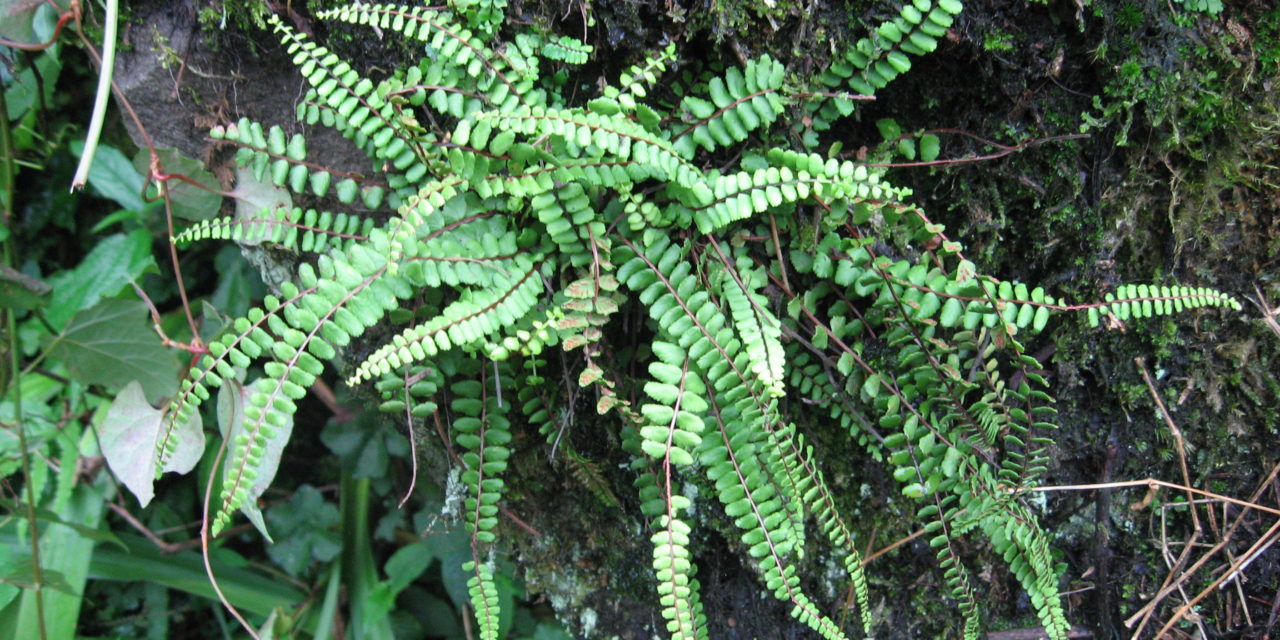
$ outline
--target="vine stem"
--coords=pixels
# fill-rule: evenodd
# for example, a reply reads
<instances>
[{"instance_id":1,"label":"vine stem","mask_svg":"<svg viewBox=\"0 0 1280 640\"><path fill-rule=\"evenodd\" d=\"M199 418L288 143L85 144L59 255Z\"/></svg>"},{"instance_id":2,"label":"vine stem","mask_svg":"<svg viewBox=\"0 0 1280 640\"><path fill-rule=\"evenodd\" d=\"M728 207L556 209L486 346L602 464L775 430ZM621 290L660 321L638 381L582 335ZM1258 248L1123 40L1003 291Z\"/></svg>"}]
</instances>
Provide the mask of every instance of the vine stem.
<instances>
[{"instance_id":1,"label":"vine stem","mask_svg":"<svg viewBox=\"0 0 1280 640\"><path fill-rule=\"evenodd\" d=\"M118 13L118 0L107 0L104 27L102 61L91 119L81 158L71 185L71 191L82 190L86 183L99 140L111 91L116 44Z\"/></svg>"},{"instance_id":2,"label":"vine stem","mask_svg":"<svg viewBox=\"0 0 1280 640\"><path fill-rule=\"evenodd\" d=\"M11 377L7 382L14 407L15 429L18 435L25 492L27 497L26 515L30 532L32 573L34 584L33 590L40 638L44 640L47 636L42 586L44 582L40 551L40 536L35 512L36 500L31 474L31 467L22 408L20 361L20 350L17 342L16 311L13 307L6 307L5 314ZM11 265L14 261L13 239L11 233L13 214L14 172L13 168L14 154L4 92L0 90L0 181L3 213L4 229L7 233L3 243L4 264Z\"/></svg>"},{"instance_id":3,"label":"vine stem","mask_svg":"<svg viewBox=\"0 0 1280 640\"><path fill-rule=\"evenodd\" d=\"M418 473L418 463L416 445L416 436L413 429L412 400L410 393L410 378L408 369L406 366L403 388L407 434L411 448L410 457L412 465L411 480L408 489L396 508L402 509L414 492Z\"/></svg>"},{"instance_id":4,"label":"vine stem","mask_svg":"<svg viewBox=\"0 0 1280 640\"><path fill-rule=\"evenodd\" d=\"M180 177L190 183L197 184L184 176L169 175L163 173L154 143L142 121L123 92L114 82L110 74L114 59L114 36L103 44L111 46L109 61L107 50L100 54L85 36L82 24L77 33L87 51L94 60L98 61L103 71L99 76L99 97L102 93L102 78L106 78L108 90L115 92L118 103L125 111L134 123L150 154L149 171L145 180L158 179L163 182L158 187L165 203L166 222L168 227L170 259L174 270L174 275L184 314L193 337L190 345L198 349L203 346L199 336L199 330L193 317L175 245L173 241L174 231L172 203L168 189L163 188L166 180ZM82 157L82 164L86 158L91 158L92 151L87 142ZM108 26L114 32L115 20L110 20ZM109 0L109 6L115 6L117 0ZM73 0L73 6L79 7L77 1ZM97 137L92 138L96 148ZM80 18L77 13L77 24ZM146 188L144 183L144 197Z\"/></svg>"},{"instance_id":5,"label":"vine stem","mask_svg":"<svg viewBox=\"0 0 1280 640\"><path fill-rule=\"evenodd\" d=\"M211 585L222 604L241 625L254 640L260 640L259 636L255 630L225 596L214 573L210 557L210 527L209 510L215 478L227 449L225 439L218 450L209 474L201 513L200 544L205 569Z\"/></svg>"},{"instance_id":6,"label":"vine stem","mask_svg":"<svg viewBox=\"0 0 1280 640\"><path fill-rule=\"evenodd\" d=\"M51 47L57 42L62 30L69 21L79 13L79 0L73 0L69 8L61 13L48 40L40 43L23 43L0 38L0 46L31 52L43 51Z\"/></svg>"}]
</instances>

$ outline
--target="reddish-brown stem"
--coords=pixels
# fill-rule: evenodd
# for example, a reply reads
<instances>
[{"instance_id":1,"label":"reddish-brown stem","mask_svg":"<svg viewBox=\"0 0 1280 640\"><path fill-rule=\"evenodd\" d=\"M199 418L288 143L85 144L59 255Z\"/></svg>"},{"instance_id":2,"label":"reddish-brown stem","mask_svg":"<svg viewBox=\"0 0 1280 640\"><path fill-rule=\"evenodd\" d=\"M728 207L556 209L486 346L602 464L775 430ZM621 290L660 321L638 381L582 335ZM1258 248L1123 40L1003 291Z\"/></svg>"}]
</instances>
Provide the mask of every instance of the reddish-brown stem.
<instances>
[{"instance_id":1,"label":"reddish-brown stem","mask_svg":"<svg viewBox=\"0 0 1280 640\"><path fill-rule=\"evenodd\" d=\"M192 336L191 346L196 347L203 347L187 294L176 247L172 240L174 229L172 204L167 192L164 193L166 220L169 238L169 253L181 302ZM135 125L150 154L150 170L149 175L162 173L160 161L152 139L137 113L113 78L112 89L118 103L124 108ZM85 37L82 24L78 34L85 47L101 68L101 57L90 41ZM78 13L78 0L73 0L73 5L77 10L77 24L81 19Z\"/></svg>"},{"instance_id":2,"label":"reddish-brown stem","mask_svg":"<svg viewBox=\"0 0 1280 640\"><path fill-rule=\"evenodd\" d=\"M42 51L49 48L58 41L62 30L67 23L73 19L79 22L80 9L78 0L73 0L68 8L59 16L49 40L41 43L22 43L0 38L0 46L26 51ZM46 0L46 3L57 8L56 3Z\"/></svg>"}]
</instances>

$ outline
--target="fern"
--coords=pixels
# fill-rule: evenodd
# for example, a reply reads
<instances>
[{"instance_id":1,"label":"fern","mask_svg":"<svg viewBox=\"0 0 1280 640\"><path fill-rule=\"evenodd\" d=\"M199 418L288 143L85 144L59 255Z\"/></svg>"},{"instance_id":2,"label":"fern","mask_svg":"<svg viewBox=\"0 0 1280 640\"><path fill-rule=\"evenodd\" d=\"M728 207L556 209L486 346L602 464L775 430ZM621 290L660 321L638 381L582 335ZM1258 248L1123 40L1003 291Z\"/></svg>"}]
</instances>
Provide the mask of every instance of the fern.
<instances>
[{"instance_id":1,"label":"fern","mask_svg":"<svg viewBox=\"0 0 1280 640\"><path fill-rule=\"evenodd\" d=\"M565 398L590 388L598 413L615 415L649 529L658 608L673 639L710 637L699 589L685 481L717 500L766 591L791 607L793 617L827 639L847 636L807 593L795 562L818 549L806 529L810 521L842 555L856 597L862 636L874 634L870 590L855 543L858 531L823 475L824 455L804 433L816 423L833 425L896 479L928 537L968 639L981 633L982 601L965 565L966 538L980 535L1022 584L1050 638L1065 638L1067 629L1049 539L1015 491L1032 486L1045 470L1054 414L1044 380L1018 339L1045 330L1059 312L1084 311L1093 325L1239 303L1219 291L1175 285L1124 285L1098 302L1070 305L1038 287L982 275L954 241L877 168L787 148L782 123L790 122L807 150L837 118L854 112L856 94L873 94L934 48L961 8L956 0L915 0L847 49L807 87L779 61L763 56L729 68L686 69L680 82L667 82L680 56L674 43L630 67L596 97L575 102L541 71L590 61L592 47L566 36L530 30L501 42L505 1L475 0L440 9L357 3L320 13L320 18L366 25L426 44L424 60L374 83L331 52L277 21L271 23L311 88L297 109L300 122L331 126L370 157L369 174L338 173L308 159L305 138L245 120L212 131L255 178L300 194L337 200L333 209L282 208L194 224L173 240L227 239L316 254L276 293L220 335L173 400L156 454L162 461L174 450L174 425L192 419L214 386L261 361L265 375L250 395L243 435L232 443L213 529L220 532L248 497L263 454L330 359L365 354L342 368L349 385L373 384L383 411L448 420L467 492L464 521L471 543L468 590L481 638L497 638L500 612L492 561L516 416L536 429L604 503L619 506L597 467L560 440L575 410ZM643 374L635 377L611 358L605 333L628 304L645 309ZM551 366L544 352L555 347L578 358L570 371ZM347 349L370 335L387 336L373 349ZM559 374L583 388L570 390L552 382Z\"/></svg>"}]
</instances>

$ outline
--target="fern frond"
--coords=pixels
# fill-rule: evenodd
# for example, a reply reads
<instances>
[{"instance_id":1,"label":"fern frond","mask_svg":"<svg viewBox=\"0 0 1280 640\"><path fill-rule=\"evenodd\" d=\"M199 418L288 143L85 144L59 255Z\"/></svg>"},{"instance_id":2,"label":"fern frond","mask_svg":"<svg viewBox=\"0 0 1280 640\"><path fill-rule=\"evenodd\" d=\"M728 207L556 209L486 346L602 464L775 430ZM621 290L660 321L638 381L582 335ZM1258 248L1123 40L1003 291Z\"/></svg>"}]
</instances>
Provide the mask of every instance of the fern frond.
<instances>
[{"instance_id":1,"label":"fern frond","mask_svg":"<svg viewBox=\"0 0 1280 640\"><path fill-rule=\"evenodd\" d=\"M350 242L366 240L375 226L375 221L371 218L341 212L306 210L296 207L264 210L256 217L249 218L225 217L200 221L173 237L173 242L180 245L207 239L233 240L250 246L266 242L277 244L289 249L305 252L324 252L332 246L344 247Z\"/></svg>"},{"instance_id":2,"label":"fern frond","mask_svg":"<svg viewBox=\"0 0 1280 640\"><path fill-rule=\"evenodd\" d=\"M251 168L258 181L270 180L276 187L288 187L293 193L326 196L332 187L336 197L342 204L353 204L358 200L368 209L376 209L382 205L386 186L358 175L323 167L307 161L305 137L295 133L286 140L284 132L278 125L264 131L261 124L242 118L226 127L218 126L210 130L210 138L237 145L236 162L238 166Z\"/></svg>"},{"instance_id":3,"label":"fern frond","mask_svg":"<svg viewBox=\"0 0 1280 640\"><path fill-rule=\"evenodd\" d=\"M458 300L451 303L437 316L397 335L391 342L367 357L346 381L350 386L451 349L455 346L475 348L483 345L485 338L494 334L499 328L525 316L535 305L543 289L542 278L537 276L542 263L540 256L530 257L521 253L513 259L513 273L495 275L493 286L481 290L465 289Z\"/></svg>"},{"instance_id":4,"label":"fern frond","mask_svg":"<svg viewBox=\"0 0 1280 640\"><path fill-rule=\"evenodd\" d=\"M747 219L757 214L787 206L812 197L829 202L891 201L903 197L906 192L882 181L877 173L852 162L824 161L817 155L779 153L770 155L770 161L778 166L713 177L709 201L694 210L693 218L700 231L708 233L736 221ZM875 209L864 207L868 218Z\"/></svg>"},{"instance_id":5,"label":"fern frond","mask_svg":"<svg viewBox=\"0 0 1280 640\"><path fill-rule=\"evenodd\" d=\"M750 362L750 371L763 387L766 394L773 397L781 397L785 395L783 348L780 342L781 329L779 320L766 308L768 303L760 292L765 283L764 271L755 269L748 256L740 256L736 266L726 265L726 269L737 268L737 273L730 277L721 279L720 291L724 299L728 302L734 325L742 339Z\"/></svg>"},{"instance_id":6,"label":"fern frond","mask_svg":"<svg viewBox=\"0 0 1280 640\"><path fill-rule=\"evenodd\" d=\"M487 112L476 115L478 121L489 119L496 121L496 130L509 130L528 137L549 136L564 141L566 152L570 157L601 157L606 153L612 157L649 166L656 177L673 182L700 195L706 187L701 184L702 172L674 150L671 143L652 134L636 123L617 114L607 115L595 112L583 113L579 111L536 106L518 109L513 112Z\"/></svg>"},{"instance_id":7,"label":"fern frond","mask_svg":"<svg viewBox=\"0 0 1280 640\"><path fill-rule=\"evenodd\" d=\"M398 114L394 102L387 99L388 86L386 82L377 86L354 70L350 65L324 47L317 45L281 22L274 14L270 21L300 72L313 88L306 101L326 107L343 119L345 126L374 143L369 149L379 158L398 157L390 143L394 139L408 142L409 149L419 160L425 156L416 146L414 132L408 129L404 120Z\"/></svg>"},{"instance_id":8,"label":"fern frond","mask_svg":"<svg viewBox=\"0 0 1280 640\"><path fill-rule=\"evenodd\" d=\"M1126 321L1131 317L1137 319L1180 312L1205 306L1226 307L1236 311L1241 310L1241 304L1233 297L1207 287L1137 285L1127 284L1119 286L1114 294L1106 294L1105 303L1091 305L1087 312L1090 326L1098 326L1101 316L1113 314L1121 321Z\"/></svg>"},{"instance_id":9,"label":"fern frond","mask_svg":"<svg viewBox=\"0 0 1280 640\"><path fill-rule=\"evenodd\" d=\"M505 385L525 417L568 460L569 470L606 503L617 504L596 466L559 438L578 410L561 403L588 386L599 415L614 410L649 529L661 611L672 638L708 638L690 539L691 487L712 492L737 531L733 544L752 558L765 586L800 621L828 639L845 637L801 589L796 562L812 547L807 518L843 553L865 635L872 634L869 590L843 500L827 484L804 417L825 423L887 467L927 532L968 639L979 636L983 609L963 561L969 535L984 537L1018 577L1050 638L1063 638L1067 628L1048 539L1020 494L1046 470L1054 412L1039 365L1015 338L1046 329L1054 312L1086 311L1093 325L1106 316L1119 322L1206 306L1240 307L1234 298L1211 289L1125 284L1101 302L1068 305L1039 287L984 275L880 167L778 147L777 121L789 107L800 109L791 133L813 148L819 133L912 65L910 57L933 50L961 7L957 0L910 0L819 75L817 91L794 91L783 64L765 55L730 68L719 61L678 61L674 43L650 55L591 98L566 91L564 65L589 61L592 47L569 37L532 31L503 40L505 0L457 0L444 9L354 2L319 16L391 32L426 45L424 60L374 81L275 18L271 22L311 88L296 109L300 121L334 128L371 158L369 175L331 170L307 159L306 138L244 119L214 131L258 181L368 209L393 209L380 225L350 212L289 208L197 223L172 240L229 239L320 254L216 340L169 405L166 420L186 423L224 378L262 361L266 376L251 389L244 428L230 445L213 531L222 530L251 493L267 445L330 359L387 317L400 331L348 372L348 384L372 381L381 411L448 420L461 461L471 554L463 569L481 640L498 640L501 614L493 555L512 439ZM654 339L627 353L650 357L642 387L613 365L617 343L604 338L610 320L623 315ZM917 144L885 120L878 125L892 144ZM162 461L173 452L174 430L167 428L155 451ZM572 354L551 368L543 354L552 345ZM619 313L632 298L648 318Z\"/></svg>"},{"instance_id":10,"label":"fern frond","mask_svg":"<svg viewBox=\"0 0 1280 640\"><path fill-rule=\"evenodd\" d=\"M712 78L708 86L710 101L690 95L683 98L681 106L682 118L687 124L686 128L673 136L675 151L686 157L692 157L695 144L707 151L746 140L751 131L772 124L785 109L779 94L784 76L783 65L766 55L748 62L744 68L732 67L724 75Z\"/></svg>"},{"instance_id":11,"label":"fern frond","mask_svg":"<svg viewBox=\"0 0 1280 640\"><path fill-rule=\"evenodd\" d=\"M575 38L568 36L560 35L546 40L541 47L541 53L546 59L564 62L573 65L581 65L586 63L594 49L591 45L586 44Z\"/></svg>"},{"instance_id":12,"label":"fern frond","mask_svg":"<svg viewBox=\"0 0 1280 640\"><path fill-rule=\"evenodd\" d=\"M345 21L354 24L365 24L395 31L407 38L414 38L428 43L438 60L447 61L449 66L462 70L472 79L477 90L486 95L490 104L507 110L523 102L523 95L531 90L537 75L536 58L518 46L509 48L505 53L499 53L491 48L468 28L458 23L453 13L429 8L380 5L353 4L317 13L320 19Z\"/></svg>"},{"instance_id":13,"label":"fern frond","mask_svg":"<svg viewBox=\"0 0 1280 640\"><path fill-rule=\"evenodd\" d=\"M606 86L602 92L602 99L616 102L621 110L628 112L635 112L642 125L651 131L656 131L660 118L653 108L636 101L648 97L648 88L656 85L661 76L675 57L675 43L671 42L657 53L650 56L640 63L632 66L619 75L617 85Z\"/></svg>"},{"instance_id":14,"label":"fern frond","mask_svg":"<svg viewBox=\"0 0 1280 640\"><path fill-rule=\"evenodd\" d=\"M869 37L861 38L835 59L827 69L816 78L824 87L838 91L847 86L860 96L871 96L912 66L909 55L919 56L936 50L938 38L943 37L963 7L958 0L912 0L904 3L897 16L880 24ZM826 131L840 117L849 115L854 109L853 96L818 94L822 97L807 104L808 122L803 140L806 147L815 147L820 140L814 132Z\"/></svg>"},{"instance_id":15,"label":"fern frond","mask_svg":"<svg viewBox=\"0 0 1280 640\"><path fill-rule=\"evenodd\" d=\"M214 517L212 531L220 531L247 497L260 465L262 448L287 417L296 412L295 400L302 398L323 369L322 360L330 360L336 356L335 344L342 346L397 306L397 298L407 298L411 292L406 281L385 274L385 262L379 260L376 253L355 243L345 253L333 252L318 262L317 270L300 269L300 279L305 291L286 281L281 291L292 304L284 305L279 300L269 297L265 306L267 323L276 337L268 349L274 359L263 366L266 377L260 380L245 409L244 433L240 441L231 444L227 465L227 477L223 484L219 508ZM372 243L385 242L385 236L375 231Z\"/></svg>"}]
</instances>

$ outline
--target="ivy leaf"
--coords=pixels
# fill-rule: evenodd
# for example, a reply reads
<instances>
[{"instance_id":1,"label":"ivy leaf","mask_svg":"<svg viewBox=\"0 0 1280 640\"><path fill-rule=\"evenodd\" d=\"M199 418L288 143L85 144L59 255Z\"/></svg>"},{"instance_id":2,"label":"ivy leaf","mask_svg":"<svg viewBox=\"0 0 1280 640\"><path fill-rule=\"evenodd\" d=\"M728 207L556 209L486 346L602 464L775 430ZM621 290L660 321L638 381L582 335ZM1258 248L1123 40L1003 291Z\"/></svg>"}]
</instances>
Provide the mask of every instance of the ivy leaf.
<instances>
[{"instance_id":1,"label":"ivy leaf","mask_svg":"<svg viewBox=\"0 0 1280 640\"><path fill-rule=\"evenodd\" d=\"M41 33L37 33L37 25L33 24L33 18L40 7L48 4L47 0L0 0L0 38L26 44L35 44L45 39ZM54 0L59 8L65 8L71 0ZM56 11L49 12L56 17Z\"/></svg>"},{"instance_id":2,"label":"ivy leaf","mask_svg":"<svg viewBox=\"0 0 1280 640\"><path fill-rule=\"evenodd\" d=\"M354 478L380 477L385 474L389 455L403 456L408 454L408 443L404 436L395 430L387 428L379 422L374 414L364 413L349 421L331 421L320 434L321 441L340 458L344 467L352 470Z\"/></svg>"},{"instance_id":3,"label":"ivy leaf","mask_svg":"<svg viewBox=\"0 0 1280 640\"><path fill-rule=\"evenodd\" d=\"M268 555L288 573L293 576L301 575L310 565L312 561L327 562L333 560L342 549L341 539L336 531L341 520L336 505L326 501L318 490L310 485L301 485L288 502L274 506L267 515L272 527L280 537L280 541L267 548Z\"/></svg>"},{"instance_id":4,"label":"ivy leaf","mask_svg":"<svg viewBox=\"0 0 1280 640\"><path fill-rule=\"evenodd\" d=\"M199 184L209 186L209 190L176 178L167 182L174 216L185 220L198 221L210 219L217 215L222 203L222 196L212 189L219 189L220 185L214 175L205 169L203 163L185 156L175 149L168 148L155 150L163 172L170 175L180 174ZM136 172L145 176L150 173L150 154L146 149L135 156L132 165ZM150 196L157 196L154 181L148 190Z\"/></svg>"},{"instance_id":5,"label":"ivy leaf","mask_svg":"<svg viewBox=\"0 0 1280 640\"><path fill-rule=\"evenodd\" d=\"M128 234L116 234L101 240L76 268L49 279L53 289L50 306L45 315L53 327L62 327L72 315L79 311L93 307L101 298L113 296L132 281L136 281L143 273L156 268L151 251L151 237L146 231L139 230Z\"/></svg>"},{"instance_id":6,"label":"ivy leaf","mask_svg":"<svg viewBox=\"0 0 1280 640\"><path fill-rule=\"evenodd\" d=\"M178 362L174 354L162 346L158 338L147 326L147 312L143 303L138 300L108 299L83 312L76 314L63 332L55 338L49 348L49 356L64 361L73 379L86 384L99 384L113 390L128 380L136 381L148 399L154 400L171 395L177 390Z\"/></svg>"},{"instance_id":7,"label":"ivy leaf","mask_svg":"<svg viewBox=\"0 0 1280 640\"><path fill-rule=\"evenodd\" d=\"M142 507L146 507L154 496L153 484L157 475L155 454L157 441L164 423L164 412L151 406L148 402L138 381L128 383L113 402L99 429L102 453L113 472L137 498ZM182 474L189 472L198 462L204 450L205 440L198 414L194 414L187 422L176 426L177 448L166 462L162 472L172 471Z\"/></svg>"}]
</instances>

